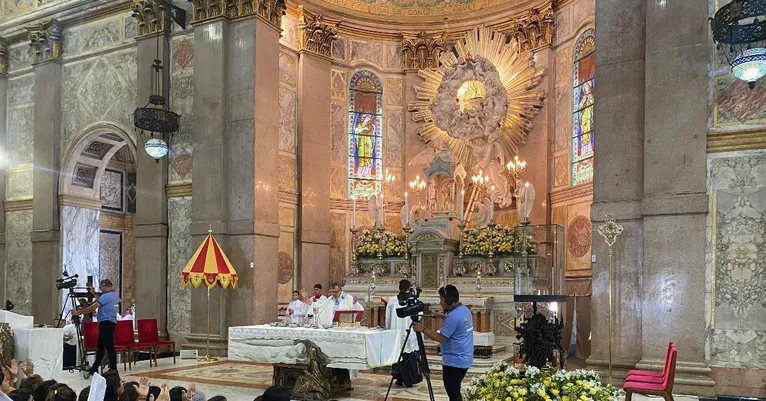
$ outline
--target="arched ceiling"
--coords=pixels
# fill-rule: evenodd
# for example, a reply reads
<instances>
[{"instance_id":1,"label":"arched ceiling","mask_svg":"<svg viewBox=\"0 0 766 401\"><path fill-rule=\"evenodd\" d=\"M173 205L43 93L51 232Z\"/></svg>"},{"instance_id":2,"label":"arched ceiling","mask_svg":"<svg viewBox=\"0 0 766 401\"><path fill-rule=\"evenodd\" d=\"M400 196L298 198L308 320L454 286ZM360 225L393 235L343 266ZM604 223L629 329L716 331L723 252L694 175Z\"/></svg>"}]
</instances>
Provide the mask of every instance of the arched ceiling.
<instances>
[{"instance_id":1,"label":"arched ceiling","mask_svg":"<svg viewBox=\"0 0 766 401\"><path fill-rule=\"evenodd\" d=\"M288 0L288 4L294 6L303 5L314 13L319 13L340 20L342 26L351 27L362 30L368 29L372 31L382 32L443 31L466 30L479 24L492 25L500 25L511 17L545 4L553 3L554 7L570 0Z\"/></svg>"}]
</instances>

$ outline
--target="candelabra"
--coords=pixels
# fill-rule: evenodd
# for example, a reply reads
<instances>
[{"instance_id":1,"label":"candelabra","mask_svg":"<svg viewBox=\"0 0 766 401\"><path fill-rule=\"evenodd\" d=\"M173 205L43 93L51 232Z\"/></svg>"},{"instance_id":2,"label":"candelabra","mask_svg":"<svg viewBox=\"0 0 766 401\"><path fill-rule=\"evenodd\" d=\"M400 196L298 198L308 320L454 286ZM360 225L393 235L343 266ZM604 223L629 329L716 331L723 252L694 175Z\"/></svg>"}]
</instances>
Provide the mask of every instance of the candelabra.
<instances>
[{"instance_id":1,"label":"candelabra","mask_svg":"<svg viewBox=\"0 0 766 401\"><path fill-rule=\"evenodd\" d=\"M351 242L351 262L349 268L349 275L355 276L359 273L356 256L356 242L358 229L353 225L350 231L352 235Z\"/></svg>"},{"instance_id":2,"label":"candelabra","mask_svg":"<svg viewBox=\"0 0 766 401\"><path fill-rule=\"evenodd\" d=\"M518 156L515 156L513 161L509 162L506 166L511 173L514 179L514 184L517 190L520 186L520 180L521 174L525 171L526 167L526 161L521 161Z\"/></svg>"}]
</instances>

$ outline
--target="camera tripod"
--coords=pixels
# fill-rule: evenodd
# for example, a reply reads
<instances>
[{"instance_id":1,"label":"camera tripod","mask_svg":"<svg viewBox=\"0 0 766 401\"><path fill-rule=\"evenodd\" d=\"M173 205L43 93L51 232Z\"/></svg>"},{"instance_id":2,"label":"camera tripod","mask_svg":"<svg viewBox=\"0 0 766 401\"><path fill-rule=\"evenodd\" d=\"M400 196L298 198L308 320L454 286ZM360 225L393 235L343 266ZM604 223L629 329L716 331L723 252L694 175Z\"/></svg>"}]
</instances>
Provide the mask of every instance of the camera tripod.
<instances>
[{"instance_id":1,"label":"camera tripod","mask_svg":"<svg viewBox=\"0 0 766 401\"><path fill-rule=\"evenodd\" d=\"M426 381L429 393L430 401L435 401L435 399L430 376L430 368L428 364L422 333L416 331L415 333L418 345L418 351L410 353L407 360L403 360L404 351L409 337L412 331L412 325L420 320L419 316L415 315L410 317L412 321L410 325L406 331L406 335L402 346L396 366L392 374L392 377L388 387L384 401L387 401L394 381L397 374L402 367L405 366L409 358L418 357L418 366Z\"/></svg>"},{"instance_id":2,"label":"camera tripod","mask_svg":"<svg viewBox=\"0 0 766 401\"><path fill-rule=\"evenodd\" d=\"M87 371L89 367L86 357L85 352L81 327L81 319L77 316L72 316L72 322L76 328L78 359L75 367L69 367L69 372L74 372L75 370L82 371ZM59 315L59 322L56 328L61 328L62 324L66 322L66 318L71 315L72 311L76 310L77 306L76 300L77 296L73 287L68 288L67 301L64 302L62 309ZM70 303L71 309L65 313L68 302Z\"/></svg>"}]
</instances>

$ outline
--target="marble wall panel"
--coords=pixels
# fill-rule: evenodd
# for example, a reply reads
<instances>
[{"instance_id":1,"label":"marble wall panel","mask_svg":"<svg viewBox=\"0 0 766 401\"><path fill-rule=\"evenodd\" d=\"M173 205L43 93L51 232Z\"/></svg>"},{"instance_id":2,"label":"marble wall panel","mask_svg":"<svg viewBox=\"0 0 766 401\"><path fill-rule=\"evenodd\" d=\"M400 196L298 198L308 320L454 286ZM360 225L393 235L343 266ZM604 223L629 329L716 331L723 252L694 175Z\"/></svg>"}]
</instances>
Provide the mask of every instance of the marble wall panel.
<instances>
[{"instance_id":1,"label":"marble wall panel","mask_svg":"<svg viewBox=\"0 0 766 401\"><path fill-rule=\"evenodd\" d=\"M392 69L403 69L402 52L402 46L389 44L385 46L386 56L386 67Z\"/></svg>"},{"instance_id":2,"label":"marble wall panel","mask_svg":"<svg viewBox=\"0 0 766 401\"><path fill-rule=\"evenodd\" d=\"M6 216L6 281L0 285L5 285L7 298L15 304L15 312L26 315L32 315L31 301L32 291L32 246L31 242L32 220L32 210L8 212Z\"/></svg>"},{"instance_id":3,"label":"marble wall panel","mask_svg":"<svg viewBox=\"0 0 766 401\"><path fill-rule=\"evenodd\" d=\"M73 137L80 133L87 125L97 121L113 121L128 127L132 125L132 115L136 105L136 75L137 67L136 48L126 50L63 65L62 74L62 154L66 154Z\"/></svg>"},{"instance_id":4,"label":"marble wall panel","mask_svg":"<svg viewBox=\"0 0 766 401\"><path fill-rule=\"evenodd\" d=\"M63 56L65 59L74 56L99 50L117 45L125 41L123 25L124 21L122 15L104 20L101 19L91 23L76 26L64 29L62 39Z\"/></svg>"},{"instance_id":5,"label":"marble wall panel","mask_svg":"<svg viewBox=\"0 0 766 401\"><path fill-rule=\"evenodd\" d=\"M280 153L279 158L279 190L296 193L296 159L294 155L290 154Z\"/></svg>"},{"instance_id":6,"label":"marble wall panel","mask_svg":"<svg viewBox=\"0 0 766 401\"><path fill-rule=\"evenodd\" d=\"M347 44L347 40L342 37L337 37L335 41L333 42L332 47L332 58L337 60L344 61L346 60L346 56L347 52L346 50Z\"/></svg>"},{"instance_id":7,"label":"marble wall panel","mask_svg":"<svg viewBox=\"0 0 766 401\"><path fill-rule=\"evenodd\" d=\"M336 198L346 198L347 194L347 166L330 166L330 191L331 197Z\"/></svg>"},{"instance_id":8,"label":"marble wall panel","mask_svg":"<svg viewBox=\"0 0 766 401\"><path fill-rule=\"evenodd\" d=\"M31 198L33 194L33 169L29 169L10 171L9 170L6 195L7 199Z\"/></svg>"},{"instance_id":9,"label":"marble wall panel","mask_svg":"<svg viewBox=\"0 0 766 401\"><path fill-rule=\"evenodd\" d=\"M573 115L569 97L572 95L572 88L563 86L555 88L555 121L554 144L554 151L558 152L568 150L571 145L570 140L572 136L571 131L571 123Z\"/></svg>"},{"instance_id":10,"label":"marble wall panel","mask_svg":"<svg viewBox=\"0 0 766 401\"><path fill-rule=\"evenodd\" d=\"M127 302L134 302L135 286L135 244L134 225L131 219L126 225L125 229L123 232L123 252L122 291L123 299Z\"/></svg>"},{"instance_id":11,"label":"marble wall panel","mask_svg":"<svg viewBox=\"0 0 766 401\"><path fill-rule=\"evenodd\" d=\"M123 298L123 302L129 302L129 299L125 299L125 294L122 286L123 282L122 278L123 274L123 258L122 233L114 231L100 231L99 237L99 242L100 246L99 251L99 276L102 279L110 279L114 285L114 287Z\"/></svg>"},{"instance_id":12,"label":"marble wall panel","mask_svg":"<svg viewBox=\"0 0 766 401\"><path fill-rule=\"evenodd\" d=\"M279 87L279 132L280 136L279 143L279 149L282 151L296 154L297 104L297 97L296 92L285 87Z\"/></svg>"},{"instance_id":13,"label":"marble wall panel","mask_svg":"<svg viewBox=\"0 0 766 401\"><path fill-rule=\"evenodd\" d=\"M714 328L711 338L711 364L718 366L766 369L766 305L762 302L766 295L766 152L757 151L738 154L727 157L717 157L709 160L709 184L712 191L710 207L714 209L708 224L708 273L714 274L715 292Z\"/></svg>"},{"instance_id":14,"label":"marble wall panel","mask_svg":"<svg viewBox=\"0 0 766 401\"><path fill-rule=\"evenodd\" d=\"M389 106L402 106L403 88L403 80L399 78L387 78L386 81L385 93L386 105Z\"/></svg>"},{"instance_id":15,"label":"marble wall panel","mask_svg":"<svg viewBox=\"0 0 766 401\"><path fill-rule=\"evenodd\" d=\"M172 62L171 73L179 73L189 69L193 69L194 65L194 40L193 36L184 36L171 41L171 58Z\"/></svg>"},{"instance_id":16,"label":"marble wall panel","mask_svg":"<svg viewBox=\"0 0 766 401\"><path fill-rule=\"evenodd\" d=\"M297 68L298 62L297 57L293 54L282 50L279 54L279 76L280 82L293 87L297 87Z\"/></svg>"},{"instance_id":17,"label":"marble wall panel","mask_svg":"<svg viewBox=\"0 0 766 401\"><path fill-rule=\"evenodd\" d=\"M556 49L555 79L555 87L572 87L572 82L571 78L573 71L572 46L563 46Z\"/></svg>"},{"instance_id":18,"label":"marble wall panel","mask_svg":"<svg viewBox=\"0 0 766 401\"><path fill-rule=\"evenodd\" d=\"M346 72L342 70L332 69L331 72L331 98L334 100L345 100L348 92L346 81Z\"/></svg>"},{"instance_id":19,"label":"marble wall panel","mask_svg":"<svg viewBox=\"0 0 766 401\"><path fill-rule=\"evenodd\" d=\"M588 19L594 19L595 15L595 0L579 0L574 3L573 8L573 20L574 26L578 26Z\"/></svg>"},{"instance_id":20,"label":"marble wall panel","mask_svg":"<svg viewBox=\"0 0 766 401\"><path fill-rule=\"evenodd\" d=\"M378 66L384 66L384 57L385 55L383 45L377 42L371 42L351 40L350 45L350 57L351 61L366 61L374 64Z\"/></svg>"},{"instance_id":21,"label":"marble wall panel","mask_svg":"<svg viewBox=\"0 0 766 401\"><path fill-rule=\"evenodd\" d=\"M9 164L12 165L32 163L33 147L34 140L33 136L34 110L32 106L12 109L8 111L8 140L8 154Z\"/></svg>"},{"instance_id":22,"label":"marble wall panel","mask_svg":"<svg viewBox=\"0 0 766 401\"><path fill-rule=\"evenodd\" d=\"M99 275L100 223L99 218L100 214L99 210L70 206L61 206L61 232L62 266L70 275L79 274L78 285L84 287L87 282L87 277L91 275L96 283L101 279ZM62 302L66 300L65 294L62 294Z\"/></svg>"},{"instance_id":23,"label":"marble wall panel","mask_svg":"<svg viewBox=\"0 0 766 401\"><path fill-rule=\"evenodd\" d=\"M174 38L171 44L171 77L170 102L173 108L181 117L179 131L173 138L169 155L170 162L169 167L169 183L190 182L192 177L192 157L193 153L192 136L194 120L193 115L193 100L194 88L193 81L194 44L193 35L184 35Z\"/></svg>"},{"instance_id":24,"label":"marble wall panel","mask_svg":"<svg viewBox=\"0 0 766 401\"><path fill-rule=\"evenodd\" d=\"M592 225L590 219L590 207L591 201L574 204L567 206L567 222L565 226L566 243L567 249L566 276L589 277L591 274L591 247L593 235Z\"/></svg>"},{"instance_id":25,"label":"marble wall panel","mask_svg":"<svg viewBox=\"0 0 766 401\"><path fill-rule=\"evenodd\" d=\"M559 155L554 158L554 187L563 187L569 185L569 159L568 154L562 154L564 155Z\"/></svg>"},{"instance_id":26,"label":"marble wall panel","mask_svg":"<svg viewBox=\"0 0 766 401\"><path fill-rule=\"evenodd\" d=\"M34 74L27 74L22 76L10 79L8 79L7 87L8 97L8 107L12 107L22 105L33 103L34 99Z\"/></svg>"},{"instance_id":27,"label":"marble wall panel","mask_svg":"<svg viewBox=\"0 0 766 401\"><path fill-rule=\"evenodd\" d=\"M124 35L125 39L131 39L136 37L137 33L137 29L136 22L135 18L130 15L123 16ZM189 12L187 15L191 15Z\"/></svg>"},{"instance_id":28,"label":"marble wall panel","mask_svg":"<svg viewBox=\"0 0 766 401\"><path fill-rule=\"evenodd\" d=\"M124 211L124 172L117 170L108 169L104 171L101 179L100 192L100 196L102 208L114 211Z\"/></svg>"},{"instance_id":29,"label":"marble wall panel","mask_svg":"<svg viewBox=\"0 0 766 401\"><path fill-rule=\"evenodd\" d=\"M404 168L404 118L403 113L397 110L390 110L387 114L387 129L384 143L385 151L384 165L390 168Z\"/></svg>"},{"instance_id":30,"label":"marble wall panel","mask_svg":"<svg viewBox=\"0 0 766 401\"><path fill-rule=\"evenodd\" d=\"M572 28L572 6L567 6L562 9L557 13L555 17L556 25L556 43L560 43L561 40L565 40L571 34Z\"/></svg>"},{"instance_id":31,"label":"marble wall panel","mask_svg":"<svg viewBox=\"0 0 766 401\"><path fill-rule=\"evenodd\" d=\"M280 204L278 213L279 217L280 231L280 236L278 242L279 253L278 258L278 266L279 270L278 279L278 303L290 303L294 287L296 271L295 254L295 226L296 210L294 205L290 205ZM313 284L304 283L305 288Z\"/></svg>"},{"instance_id":32,"label":"marble wall panel","mask_svg":"<svg viewBox=\"0 0 766 401\"><path fill-rule=\"evenodd\" d=\"M282 17L281 22L281 27L282 31L280 39L280 43L294 48L297 46L297 20L291 16L287 15Z\"/></svg>"},{"instance_id":33,"label":"marble wall panel","mask_svg":"<svg viewBox=\"0 0 766 401\"><path fill-rule=\"evenodd\" d=\"M761 83L756 84L755 88L750 89L747 83L736 78L730 74L713 78L713 127L732 126L750 124L766 124L766 86Z\"/></svg>"},{"instance_id":34,"label":"marble wall panel","mask_svg":"<svg viewBox=\"0 0 766 401\"><path fill-rule=\"evenodd\" d=\"M348 244L349 237L348 230L346 226L347 214L340 212L331 212L330 217L330 229L331 233L330 254L330 275L331 281L341 281L346 274L346 257L350 248Z\"/></svg>"},{"instance_id":35,"label":"marble wall panel","mask_svg":"<svg viewBox=\"0 0 766 401\"><path fill-rule=\"evenodd\" d=\"M332 101L331 106L331 131L332 129L331 145L332 163L337 165L338 164L346 165L349 152L347 147L348 133L347 123L348 113L346 104L344 103Z\"/></svg>"},{"instance_id":36,"label":"marble wall panel","mask_svg":"<svg viewBox=\"0 0 766 401\"><path fill-rule=\"evenodd\" d=\"M19 69L31 66L34 58L34 54L31 48L26 41L23 41L10 47L8 56L9 60L9 70L13 71Z\"/></svg>"},{"instance_id":37,"label":"marble wall panel","mask_svg":"<svg viewBox=\"0 0 766 401\"><path fill-rule=\"evenodd\" d=\"M168 329L170 333L191 332L191 294L189 289L182 287L180 279L184 267L195 251L191 244L190 226L192 219L192 197L175 197L168 199L169 227L169 255L168 278Z\"/></svg>"}]
</instances>

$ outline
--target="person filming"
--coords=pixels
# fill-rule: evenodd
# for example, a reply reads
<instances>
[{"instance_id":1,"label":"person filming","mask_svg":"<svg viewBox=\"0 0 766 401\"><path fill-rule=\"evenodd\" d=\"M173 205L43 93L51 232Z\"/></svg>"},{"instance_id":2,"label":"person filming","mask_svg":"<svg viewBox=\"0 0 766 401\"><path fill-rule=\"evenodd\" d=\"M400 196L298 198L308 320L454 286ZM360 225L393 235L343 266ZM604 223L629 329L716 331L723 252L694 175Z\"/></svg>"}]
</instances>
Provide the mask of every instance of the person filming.
<instances>
[{"instance_id":1,"label":"person filming","mask_svg":"<svg viewBox=\"0 0 766 401\"><path fill-rule=\"evenodd\" d=\"M440 343L441 347L443 371L443 382L450 401L461 401L461 383L473 361L473 329L471 312L466 306L459 302L459 293L456 287L452 285L439 288L440 306L446 314L442 328L437 332L425 327L420 323L413 323L413 329L417 332L421 332L429 338Z\"/></svg>"},{"instance_id":2,"label":"person filming","mask_svg":"<svg viewBox=\"0 0 766 401\"><path fill-rule=\"evenodd\" d=\"M108 279L100 280L100 286L101 294L95 293L92 287L88 288L89 292L96 297L96 302L85 308L72 311L72 315L80 315L90 313L97 308L97 318L99 329L97 347L97 353L94 362L89 371L85 373L85 378L89 379L92 375L98 371L105 353L108 355L109 371L117 371L117 357L114 345L114 332L116 327L117 317L117 309L120 299L114 290L112 282Z\"/></svg>"}]
</instances>

